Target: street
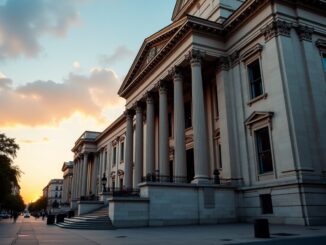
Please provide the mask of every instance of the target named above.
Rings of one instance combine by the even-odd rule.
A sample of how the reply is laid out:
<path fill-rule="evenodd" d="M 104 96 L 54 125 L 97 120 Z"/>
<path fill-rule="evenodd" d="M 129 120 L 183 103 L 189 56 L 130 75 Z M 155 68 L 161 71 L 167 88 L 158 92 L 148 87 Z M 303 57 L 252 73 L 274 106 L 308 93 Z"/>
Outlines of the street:
<path fill-rule="evenodd" d="M 326 244 L 326 227 L 311 227 L 280 225 L 270 225 L 271 239 L 260 239 L 254 238 L 253 224 L 229 224 L 213 225 L 191 226 L 177 226 L 150 228 L 135 228 L 99 231 L 89 230 L 72 230 L 62 229 L 54 225 L 46 225 L 46 220 L 30 218 L 24 218 L 20 216 L 15 224 L 10 219 L 0 220 L 0 245 L 15 244 L 22 245 L 47 244 L 77 244 L 81 245 L 102 244 L 183 244 L 237 244 L 241 243 L 254 244 L 284 244 L 289 245 L 296 244 Z"/>

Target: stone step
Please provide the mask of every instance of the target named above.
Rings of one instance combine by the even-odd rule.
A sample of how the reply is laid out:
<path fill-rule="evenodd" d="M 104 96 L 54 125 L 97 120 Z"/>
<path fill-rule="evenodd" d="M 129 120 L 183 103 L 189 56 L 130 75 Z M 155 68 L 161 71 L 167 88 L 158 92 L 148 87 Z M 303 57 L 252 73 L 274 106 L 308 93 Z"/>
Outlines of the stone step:
<path fill-rule="evenodd" d="M 79 229 L 100 230 L 107 230 L 114 229 L 114 228 L 110 219 L 108 215 L 108 207 L 106 206 L 94 211 L 80 216 L 76 216 L 71 218 L 65 218 L 63 223 L 56 224 L 58 227 L 70 229 Z"/>

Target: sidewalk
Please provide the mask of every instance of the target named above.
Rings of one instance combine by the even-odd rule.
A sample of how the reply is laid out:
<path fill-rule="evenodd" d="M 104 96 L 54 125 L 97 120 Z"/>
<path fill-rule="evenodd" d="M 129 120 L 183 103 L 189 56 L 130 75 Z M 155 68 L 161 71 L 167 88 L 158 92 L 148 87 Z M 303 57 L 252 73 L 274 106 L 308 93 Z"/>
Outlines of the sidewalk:
<path fill-rule="evenodd" d="M 88 230 L 74 230 L 62 229 L 56 226 L 48 226 L 45 221 L 40 219 L 36 220 L 34 218 L 26 219 L 20 217 L 15 225 L 9 220 L 4 220 L 0 221 L 0 244 L 16 244 L 20 245 L 43 244 L 76 244 L 80 245 L 103 244 L 118 245 L 129 244 L 163 244 L 198 244 L 202 245 L 209 244 L 237 244 L 241 243 L 254 244 L 296 244 L 326 244 L 326 227 L 309 227 L 282 225 L 270 225 L 271 239 L 258 239 L 254 238 L 253 224 L 230 224 L 203 226 L 186 226 L 147 228 L 135 228 L 111 230 L 100 231 Z"/>

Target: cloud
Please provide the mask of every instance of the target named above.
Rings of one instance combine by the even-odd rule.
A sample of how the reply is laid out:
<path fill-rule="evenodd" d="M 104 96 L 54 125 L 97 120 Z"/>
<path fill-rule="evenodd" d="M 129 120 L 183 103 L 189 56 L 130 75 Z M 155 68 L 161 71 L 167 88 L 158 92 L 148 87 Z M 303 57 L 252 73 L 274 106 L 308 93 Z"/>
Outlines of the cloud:
<path fill-rule="evenodd" d="M 76 62 L 73 62 L 73 66 L 74 68 L 79 69 L 81 67 L 79 62 L 78 61 L 74 61 Z"/>
<path fill-rule="evenodd" d="M 42 143 L 46 143 L 50 141 L 48 137 L 43 137 L 42 139 L 38 139 L 34 140 L 30 139 L 23 139 L 19 140 L 19 143 L 24 144 L 31 144 Z"/>
<path fill-rule="evenodd" d="M 104 119 L 102 113 L 102 111 L 109 107 L 122 107 L 125 101 L 116 94 L 121 83 L 121 81 L 112 70 L 104 68 L 95 68 L 87 75 L 78 75 L 71 72 L 66 80 L 62 83 L 57 83 L 53 81 L 36 81 L 14 88 L 6 80 L 7 78 L 0 79 L 0 109 L 1 113 L 0 122 L 0 126 L 26 125 L 30 126 L 56 124 L 63 120 L 68 118 L 77 113 L 93 117 L 100 121 Z"/>
<path fill-rule="evenodd" d="M 127 46 L 118 46 L 112 54 L 108 55 L 101 55 L 98 57 L 100 64 L 105 65 L 111 65 L 124 59 L 130 58 L 134 56 L 135 54 L 135 52 L 134 52 L 126 47 Z"/>
<path fill-rule="evenodd" d="M 60 37 L 65 35 L 69 27 L 78 22 L 78 13 L 76 9 L 76 4 L 81 1 L 75 0 L 22 0 L 7 0 L 5 4 L 0 5 L 0 60 L 22 56 L 31 57 L 37 56 L 41 49 L 41 46 L 39 42 L 40 37 L 45 34 L 49 34 Z"/>

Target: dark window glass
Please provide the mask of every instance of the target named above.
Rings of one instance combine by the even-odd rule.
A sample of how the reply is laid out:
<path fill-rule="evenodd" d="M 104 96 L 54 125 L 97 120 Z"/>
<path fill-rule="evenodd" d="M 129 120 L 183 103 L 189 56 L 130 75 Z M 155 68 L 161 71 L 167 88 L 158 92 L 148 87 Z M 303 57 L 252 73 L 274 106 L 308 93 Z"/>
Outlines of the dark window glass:
<path fill-rule="evenodd" d="M 172 137 L 172 114 L 170 113 L 168 113 L 168 125 L 169 137 Z"/>
<path fill-rule="evenodd" d="M 326 53 L 323 53 L 322 57 L 323 59 L 323 64 L 324 70 L 326 73 Z"/>
<path fill-rule="evenodd" d="M 271 196 L 270 194 L 262 194 L 261 196 L 260 194 L 260 199 L 262 214 L 272 214 L 273 212 L 273 208 Z"/>
<path fill-rule="evenodd" d="M 120 160 L 123 161 L 124 161 L 124 142 L 121 142 L 120 155 Z"/>
<path fill-rule="evenodd" d="M 216 117 L 220 116 L 219 115 L 219 111 L 218 96 L 217 87 L 215 86 L 213 86 L 214 93 L 213 97 L 214 96 L 215 103 L 215 107 Z"/>
<path fill-rule="evenodd" d="M 218 149 L 219 159 L 219 163 L 221 169 L 222 167 L 222 157 L 221 144 L 218 144 Z"/>
<path fill-rule="evenodd" d="M 266 127 L 255 131 L 256 138 L 257 152 L 257 153 L 259 168 L 259 173 L 262 174 L 268 172 L 272 172 L 273 170 L 272 158 L 271 151 L 270 140 L 269 135 L 269 131 L 268 127 Z"/>
<path fill-rule="evenodd" d="M 192 127 L 192 113 L 191 102 L 189 101 L 190 102 L 186 102 L 184 106 L 185 120 L 185 127 L 186 129 Z"/>
<path fill-rule="evenodd" d="M 105 152 L 104 157 L 105 157 L 104 162 L 104 169 L 106 172 L 107 164 L 107 152 Z"/>
<path fill-rule="evenodd" d="M 259 59 L 255 60 L 255 61 L 248 65 L 248 71 L 250 86 L 251 99 L 252 99 L 263 94 L 262 82 L 260 66 Z"/>
<path fill-rule="evenodd" d="M 113 150 L 113 165 L 117 164 L 116 163 L 116 147 L 114 147 Z"/>

